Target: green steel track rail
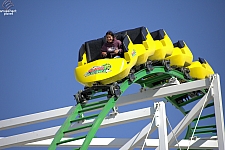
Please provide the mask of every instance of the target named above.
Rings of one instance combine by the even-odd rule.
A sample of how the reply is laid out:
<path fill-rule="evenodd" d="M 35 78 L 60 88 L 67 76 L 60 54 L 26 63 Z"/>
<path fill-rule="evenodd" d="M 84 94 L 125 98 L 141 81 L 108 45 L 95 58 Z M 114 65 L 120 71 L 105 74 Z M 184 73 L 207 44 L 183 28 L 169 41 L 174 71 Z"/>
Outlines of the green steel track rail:
<path fill-rule="evenodd" d="M 116 102 L 119 97 L 113 95 L 111 98 L 107 98 L 107 94 L 100 94 L 100 92 L 105 92 L 100 90 L 98 91 L 92 91 L 92 94 L 87 104 L 81 105 L 79 102 L 74 109 L 60 128 L 48 149 L 49 150 L 55 150 L 59 145 L 73 141 L 84 139 L 82 146 L 74 150 L 87 150 L 92 140 L 95 136 L 101 124 L 104 119 L 115 106 Z M 180 83 L 191 82 L 191 79 L 186 79 L 183 73 L 177 70 L 168 70 L 163 66 L 155 66 L 150 72 L 145 69 L 140 70 L 134 74 L 135 78 L 132 82 L 127 77 L 120 85 L 120 89 L 121 95 L 134 83 L 141 85 L 144 89 L 146 87 L 151 88 L 162 85 L 168 82 L 171 77 L 177 78 Z M 186 115 L 190 110 L 185 110 L 184 107 L 186 105 L 196 101 L 202 98 L 206 92 L 207 89 L 203 89 L 205 90 L 181 94 L 165 97 L 165 99 L 176 107 L 182 114 Z M 199 126 L 196 128 L 195 137 L 203 134 L 212 134 L 216 133 L 216 124 L 210 124 L 212 125 Z M 66 133 L 68 133 L 85 129 L 85 128 L 89 128 L 87 135 L 72 138 L 72 139 L 62 141 L 62 139 Z M 93 123 L 94 124 L 90 124 L 76 128 L 70 129 L 71 124 L 84 120 L 89 119 L 95 119 Z M 188 126 L 185 138 L 189 138 L 192 134 L 197 118 Z M 203 116 L 198 119 L 203 120 L 216 116 L 214 114 L 208 114 L 210 115 Z M 85 113 L 94 110 L 98 110 L 101 109 L 100 113 L 88 115 Z M 92 102 L 93 99 L 97 99 L 102 98 L 105 100 L 101 100 Z M 214 105 L 212 102 L 205 107 L 210 107 Z"/>

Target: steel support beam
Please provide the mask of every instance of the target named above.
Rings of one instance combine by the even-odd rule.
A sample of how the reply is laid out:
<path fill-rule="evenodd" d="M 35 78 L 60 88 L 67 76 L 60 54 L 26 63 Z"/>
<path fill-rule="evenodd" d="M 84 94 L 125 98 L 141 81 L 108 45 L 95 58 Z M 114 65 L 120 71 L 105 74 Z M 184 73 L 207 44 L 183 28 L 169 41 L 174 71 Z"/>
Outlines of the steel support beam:
<path fill-rule="evenodd" d="M 207 79 L 192 81 L 194 82 L 183 83 L 179 85 L 175 85 L 164 87 L 158 88 L 154 88 L 148 89 L 145 91 L 120 97 L 117 101 L 116 105 L 118 106 L 122 106 L 130 104 L 138 103 L 155 99 L 162 98 L 173 95 L 195 91 L 203 89 L 209 88 L 211 82 L 207 77 Z"/>
<path fill-rule="evenodd" d="M 16 146 L 21 145 L 23 145 L 27 143 L 43 140 L 51 138 L 53 138 L 58 130 L 59 130 L 60 126 L 56 126 L 58 127 L 55 127 L 44 129 L 26 133 L 20 134 L 2 138 L 0 140 L 0 149 Z M 136 110 L 119 114 L 115 116 L 105 118 L 102 123 L 100 128 L 127 123 L 140 120 L 152 118 L 154 113 L 154 109 L 149 107 L 148 108 L 144 108 L 139 110 Z M 80 125 L 92 122 L 94 121 L 93 118 L 91 122 L 91 120 L 85 121 L 82 123 L 80 123 L 74 124 L 74 127 L 80 126 Z M 68 135 L 77 133 L 87 131 L 88 129 L 80 131 L 82 130 L 76 132 L 72 132 L 69 134 Z"/>
<path fill-rule="evenodd" d="M 66 107 L 53 110 L 37 113 L 13 118 L 0 121 L 0 130 L 3 130 L 17 127 L 27 125 L 33 124 L 46 121 L 53 120 L 66 117 L 69 114 L 73 107 L 71 106 L 67 107 Z"/>
<path fill-rule="evenodd" d="M 223 107 L 222 102 L 221 89 L 220 82 L 220 78 L 218 74 L 216 74 L 215 76 L 214 74 L 213 87 L 212 92 L 214 99 L 214 104 L 215 114 L 216 124 L 218 140 L 218 144 L 219 144 L 218 146 L 220 150 L 225 150 L 225 137 L 224 122 Z"/>
<path fill-rule="evenodd" d="M 167 131 L 167 123 L 166 116 L 165 103 L 161 101 L 162 102 L 155 103 L 156 113 L 157 114 L 155 120 L 155 122 L 159 122 L 158 123 L 158 124 L 156 123 L 156 126 L 158 126 L 159 138 L 159 146 L 160 144 L 159 149 L 162 150 L 168 150 L 168 146 Z"/>
<path fill-rule="evenodd" d="M 138 144 L 142 142 L 143 143 L 142 141 L 145 139 L 148 132 L 149 130 L 149 135 L 154 132 L 157 128 L 154 124 L 154 121 L 150 123 L 146 126 L 132 138 L 122 146 L 119 150 L 131 150 L 137 147 Z"/>
<path fill-rule="evenodd" d="M 187 127 L 193 120 L 195 118 L 198 116 L 202 108 L 206 106 L 210 100 L 212 100 L 213 97 L 209 94 L 205 94 L 205 95 L 191 110 L 178 124 L 168 136 L 168 139 L 169 147 L 175 140 L 174 136 L 178 137 Z M 159 147 L 156 149 L 159 150 Z M 209 90 L 211 90 L 210 88 Z"/>
<path fill-rule="evenodd" d="M 111 138 L 94 138 L 91 143 L 90 146 L 90 147 L 113 148 L 118 148 L 126 144 L 131 139 Z M 198 138 L 194 140 L 191 141 L 191 145 L 190 148 L 193 149 L 208 149 L 217 148 L 218 146 L 218 142 L 216 137 L 211 137 L 213 138 Z M 45 140 L 31 143 L 27 143 L 26 145 L 22 145 L 21 147 L 48 147 L 51 143 L 52 139 L 47 139 L 49 140 Z M 146 139 L 146 148 L 155 148 L 159 146 L 159 139 Z M 81 146 L 83 142 L 83 139 L 79 140 L 63 144 L 61 147 L 72 147 Z M 190 142 L 190 140 L 181 140 L 178 142 L 180 147 L 183 148 L 187 148 Z M 170 148 L 179 148 L 178 145 L 178 144 L 174 144 L 170 146 L 168 147 Z M 136 146 L 136 148 L 140 148 L 142 147 L 142 143 L 138 143 Z M 70 139 L 68 138 L 64 138 L 63 140 Z"/>

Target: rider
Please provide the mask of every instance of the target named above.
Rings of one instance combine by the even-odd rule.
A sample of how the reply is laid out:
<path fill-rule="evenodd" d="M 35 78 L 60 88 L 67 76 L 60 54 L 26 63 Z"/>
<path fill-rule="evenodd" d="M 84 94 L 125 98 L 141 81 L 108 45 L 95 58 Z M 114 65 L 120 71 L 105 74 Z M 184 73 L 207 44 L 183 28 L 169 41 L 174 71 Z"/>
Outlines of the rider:
<path fill-rule="evenodd" d="M 102 54 L 103 58 L 120 58 L 123 51 L 122 48 L 122 44 L 120 40 L 117 40 L 113 32 L 112 31 L 108 31 L 106 34 L 106 44 L 105 42 L 101 49 Z"/>

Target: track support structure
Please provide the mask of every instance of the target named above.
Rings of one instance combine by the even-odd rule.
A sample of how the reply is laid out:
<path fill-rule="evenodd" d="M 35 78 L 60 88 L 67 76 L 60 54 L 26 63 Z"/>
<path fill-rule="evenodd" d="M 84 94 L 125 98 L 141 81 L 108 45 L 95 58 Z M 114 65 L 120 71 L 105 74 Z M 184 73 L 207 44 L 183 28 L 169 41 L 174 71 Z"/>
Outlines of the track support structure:
<path fill-rule="evenodd" d="M 170 133 L 167 133 L 167 124 L 166 105 L 165 101 L 161 100 L 158 102 L 154 102 L 152 107 L 148 107 L 124 112 L 119 112 L 114 115 L 109 115 L 104 118 L 99 129 L 118 125 L 136 121 L 150 119 L 149 123 L 132 137 L 128 137 L 123 139 L 113 137 L 111 138 L 93 138 L 93 139 L 89 146 L 90 148 L 94 147 L 98 147 L 106 149 L 109 148 L 117 148 L 121 150 L 128 150 L 136 148 L 153 148 L 159 150 L 167 150 L 171 148 L 194 149 L 214 149 L 225 150 L 225 141 L 224 118 L 222 100 L 220 82 L 220 78 L 218 74 L 214 74 L 212 78 L 174 85 L 149 89 L 143 91 L 138 93 L 120 97 L 114 108 L 118 107 L 156 99 L 164 98 L 170 96 L 195 91 L 203 90 L 207 89 L 206 93 L 200 98 L 172 130 Z M 31 147 L 47 147 L 51 144 L 52 140 L 60 127 L 58 126 L 54 126 L 52 127 L 43 129 L 5 137 L 0 134 L 0 149 L 3 149 L 13 147 Z M 0 130 L 10 130 L 10 129 L 28 125 L 66 117 L 70 115 L 76 106 L 70 106 L 68 107 L 62 108 L 14 118 L 4 120 L 0 120 Z M 214 114 L 216 125 L 215 124 L 216 135 L 208 137 L 198 137 L 187 139 L 175 139 L 195 120 L 204 118 L 206 116 L 200 116 L 202 110 L 211 106 L 214 106 L 215 114 Z M 74 141 L 61 145 L 60 147 L 81 147 L 84 139 L 80 140 Z M 88 119 L 72 125 L 71 127 L 77 127 L 89 124 L 93 122 L 93 119 Z M 158 139 L 152 139 L 151 134 L 156 130 L 158 130 Z M 81 132 L 80 130 L 69 133 L 68 135 Z M 66 136 L 64 140 L 69 140 Z M 83 128 L 82 132 L 87 130 Z"/>

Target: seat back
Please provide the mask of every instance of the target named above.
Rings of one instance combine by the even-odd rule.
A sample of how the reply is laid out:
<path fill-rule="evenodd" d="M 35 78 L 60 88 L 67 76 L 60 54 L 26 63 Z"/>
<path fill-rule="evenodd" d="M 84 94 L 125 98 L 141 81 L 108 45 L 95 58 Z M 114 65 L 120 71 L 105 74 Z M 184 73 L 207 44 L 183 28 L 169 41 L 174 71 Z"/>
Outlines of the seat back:
<path fill-rule="evenodd" d="M 78 59 L 78 61 L 82 61 L 83 57 L 83 53 L 84 54 L 86 50 L 85 51 L 85 46 L 86 45 L 82 44 L 79 50 Z"/>
<path fill-rule="evenodd" d="M 145 27 L 140 27 L 138 28 L 127 30 L 127 33 L 134 45 L 135 44 L 142 44 L 146 39 L 147 32 Z"/>
<path fill-rule="evenodd" d="M 164 39 L 165 34 L 163 29 L 161 29 L 150 33 L 153 39 L 156 40 L 160 40 Z"/>
<path fill-rule="evenodd" d="M 87 61 L 88 63 L 96 60 L 101 58 L 101 48 L 103 44 L 103 38 L 98 38 L 100 39 L 93 40 L 86 42 L 85 41 L 85 46 Z"/>

